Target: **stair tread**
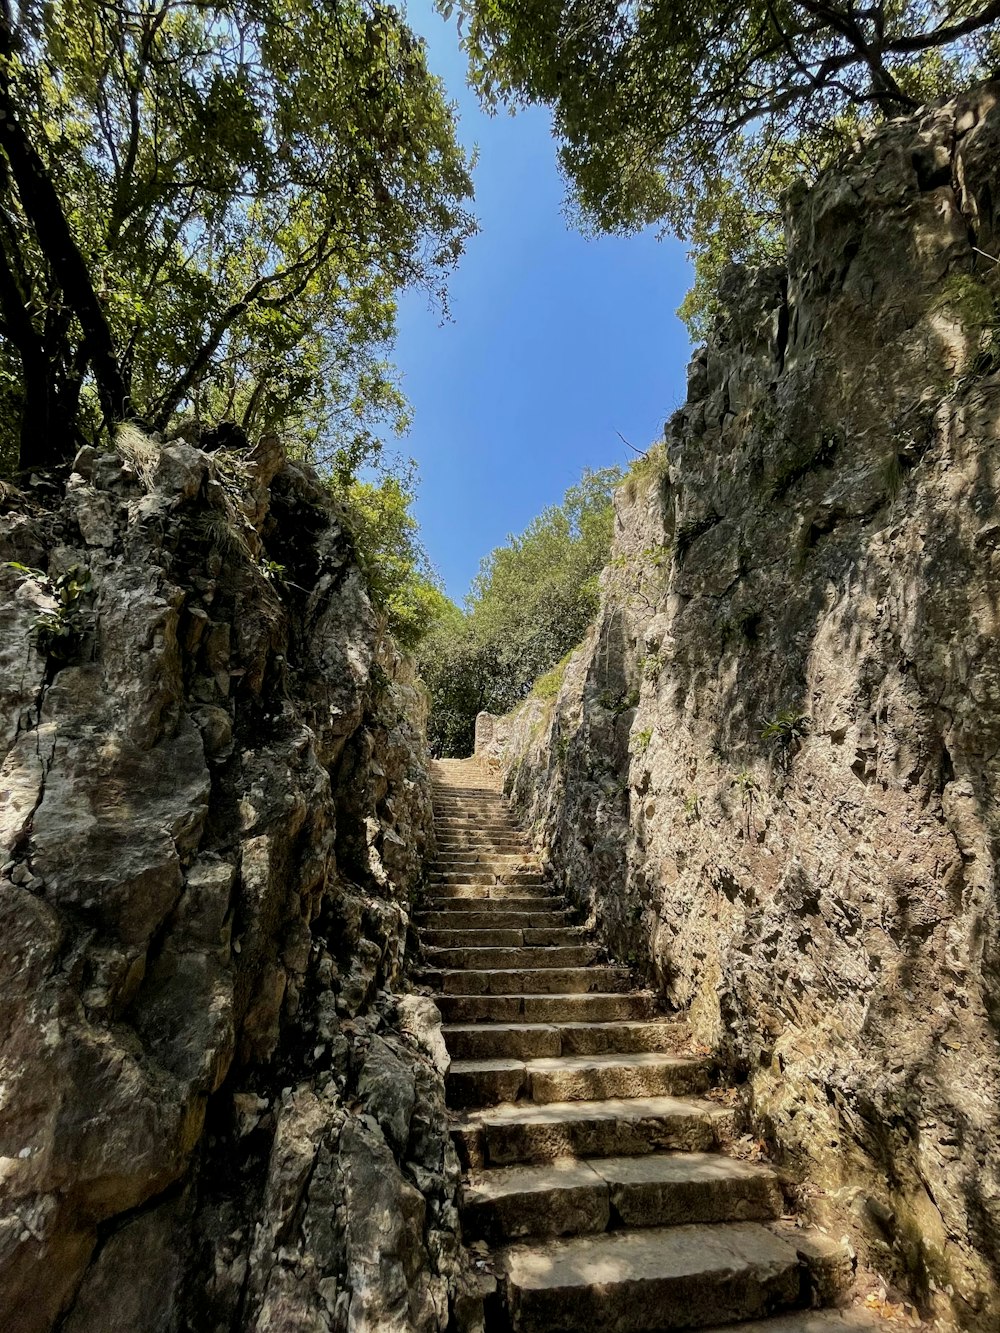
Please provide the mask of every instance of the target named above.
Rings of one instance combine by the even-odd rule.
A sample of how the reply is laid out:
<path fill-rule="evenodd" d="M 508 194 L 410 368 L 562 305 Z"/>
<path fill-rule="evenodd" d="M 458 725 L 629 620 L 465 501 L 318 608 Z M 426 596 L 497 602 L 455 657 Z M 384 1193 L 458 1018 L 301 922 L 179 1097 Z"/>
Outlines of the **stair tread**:
<path fill-rule="evenodd" d="M 796 1250 L 759 1223 L 737 1222 L 645 1228 L 516 1244 L 501 1252 L 503 1265 L 511 1283 L 520 1289 L 547 1290 L 599 1286 L 674 1278 L 728 1276 L 740 1271 L 768 1274 L 798 1268 Z"/>
<path fill-rule="evenodd" d="M 450 1067 L 451 1072 L 465 1073 L 508 1070 L 523 1067 L 532 1072 L 582 1071 L 592 1069 L 658 1067 L 692 1067 L 704 1064 L 704 1058 L 664 1052 L 623 1052 L 549 1057 L 536 1057 L 523 1060 L 502 1057 L 493 1059 L 453 1060 Z"/>
<path fill-rule="evenodd" d="M 543 1023 L 475 1024 L 474 1023 L 452 1024 L 443 1024 L 442 1034 L 487 1030 L 491 1032 L 533 1032 L 565 1029 L 618 1030 L 624 1031 L 645 1029 L 655 1025 L 667 1029 L 676 1026 L 676 1020 L 669 1018 L 653 1018 L 644 1020 L 611 1020 L 602 1022 L 570 1021 L 558 1021 Z"/>
<path fill-rule="evenodd" d="M 582 1120 L 631 1121 L 681 1115 L 701 1115 L 707 1119 L 724 1119 L 730 1114 L 725 1108 L 703 1098 L 657 1095 L 659 1096 L 542 1103 L 510 1103 L 469 1111 L 459 1122 L 461 1127 L 469 1126 L 519 1124 L 548 1124 L 572 1122 Z"/>
<path fill-rule="evenodd" d="M 723 1180 L 744 1181 L 774 1175 L 773 1168 L 764 1164 L 750 1163 L 718 1153 L 680 1152 L 663 1152 L 637 1156 L 598 1157 L 585 1159 L 569 1157 L 541 1164 L 523 1164 L 482 1169 L 473 1172 L 464 1193 L 467 1201 L 497 1199 L 512 1195 L 545 1193 L 556 1189 L 621 1185 L 695 1183 Z"/>
<path fill-rule="evenodd" d="M 885 1320 L 868 1311 L 831 1309 L 797 1311 L 768 1318 L 702 1330 L 701 1333 L 890 1333 Z"/>
<path fill-rule="evenodd" d="M 530 980 L 534 973 L 542 974 L 553 972 L 582 973 L 614 973 L 620 975 L 628 975 L 628 969 L 620 965 L 600 963 L 593 964 L 560 966 L 545 968 L 497 968 L 491 969 L 477 968 L 473 969 L 437 967 L 429 970 L 446 975 L 469 977 L 476 974 L 493 975 L 500 973 L 521 975 Z"/>

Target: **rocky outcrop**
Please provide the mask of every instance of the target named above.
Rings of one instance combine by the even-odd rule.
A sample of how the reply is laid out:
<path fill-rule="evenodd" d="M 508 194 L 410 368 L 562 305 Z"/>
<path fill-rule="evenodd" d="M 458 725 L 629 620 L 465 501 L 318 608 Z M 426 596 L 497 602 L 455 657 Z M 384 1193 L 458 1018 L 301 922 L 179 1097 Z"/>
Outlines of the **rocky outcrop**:
<path fill-rule="evenodd" d="M 730 275 L 716 332 L 690 365 L 688 401 L 618 496 L 616 541 L 597 624 L 568 666 L 556 700 L 534 699 L 495 726 L 488 752 L 501 756 L 509 786 L 565 888 L 620 959 L 639 965 L 731 1070 L 747 1077 L 760 1130 L 802 1188 L 802 1208 L 835 1235 L 847 1234 L 864 1264 L 903 1286 L 946 1326 L 994 1330 L 1000 1308 L 1000 946 L 997 875 L 1000 846 L 1000 312 L 1000 84 L 878 130 L 847 162 L 788 203 L 788 268 Z"/>
<path fill-rule="evenodd" d="M 410 902 L 433 825 L 424 759 L 424 693 L 371 609 L 343 515 L 318 476 L 267 439 L 248 453 L 206 453 L 183 442 L 157 447 L 128 435 L 118 453 L 81 452 L 68 479 L 34 479 L 24 492 L 6 491 L 0 513 L 0 994 L 2 1001 L 0 1128 L 0 1326 L 24 1333 L 133 1333 L 137 1330 L 439 1330 L 475 1321 L 456 1225 L 457 1162 L 445 1128 L 442 1049 L 434 1007 L 401 984 Z"/>

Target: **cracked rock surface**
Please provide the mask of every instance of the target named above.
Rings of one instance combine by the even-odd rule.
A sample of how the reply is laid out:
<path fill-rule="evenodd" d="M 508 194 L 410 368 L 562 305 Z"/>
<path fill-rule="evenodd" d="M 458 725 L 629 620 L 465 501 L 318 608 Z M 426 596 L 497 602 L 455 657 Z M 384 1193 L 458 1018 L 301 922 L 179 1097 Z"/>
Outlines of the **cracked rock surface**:
<path fill-rule="evenodd" d="M 476 1327 L 477 1310 L 457 1234 L 457 1162 L 447 1134 L 437 1010 L 406 990 L 402 975 L 410 902 L 432 827 L 424 744 L 425 695 L 369 604 L 341 511 L 314 471 L 288 460 L 273 438 L 242 454 L 210 453 L 176 442 L 145 455 L 81 452 L 72 469 L 3 494 L 0 523 L 0 1325 L 20 1333 L 115 1333 L 294 1329 L 396 1332 Z M 69 628 L 54 652 L 38 632 L 44 615 Z"/>

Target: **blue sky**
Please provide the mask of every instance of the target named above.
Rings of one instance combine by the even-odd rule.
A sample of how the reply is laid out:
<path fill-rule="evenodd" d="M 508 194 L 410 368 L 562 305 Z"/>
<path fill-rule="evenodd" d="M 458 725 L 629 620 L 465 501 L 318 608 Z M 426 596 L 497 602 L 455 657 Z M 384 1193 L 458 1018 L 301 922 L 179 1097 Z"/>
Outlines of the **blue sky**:
<path fill-rule="evenodd" d="M 482 230 L 470 243 L 450 286 L 451 323 L 443 324 L 422 293 L 406 293 L 401 301 L 396 359 L 415 420 L 398 449 L 417 461 L 421 481 L 415 511 L 429 556 L 452 598 L 462 603 L 482 558 L 565 493 L 585 469 L 627 462 L 630 455 L 616 431 L 641 449 L 660 436 L 664 419 L 682 402 L 689 345 L 686 330 L 674 313 L 691 281 L 683 245 L 650 232 L 634 237 L 586 240 L 563 217 L 564 192 L 547 112 L 536 109 L 488 118 L 465 83 L 465 64 L 454 23 L 444 24 L 428 0 L 410 0 L 406 11 L 412 27 L 427 39 L 429 63 L 459 107 L 461 141 L 479 147 L 475 209 Z"/>

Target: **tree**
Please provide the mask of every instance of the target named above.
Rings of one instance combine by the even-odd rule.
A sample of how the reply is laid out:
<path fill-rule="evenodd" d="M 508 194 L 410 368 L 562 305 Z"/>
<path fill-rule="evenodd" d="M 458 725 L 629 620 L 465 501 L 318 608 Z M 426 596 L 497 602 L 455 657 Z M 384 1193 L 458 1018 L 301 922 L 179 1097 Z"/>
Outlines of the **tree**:
<path fill-rule="evenodd" d="M 503 714 L 523 699 L 539 676 L 552 667 L 581 640 L 599 605 L 599 575 L 608 558 L 613 528 L 612 494 L 623 475 L 619 468 L 585 472 L 579 484 L 568 489 L 561 505 L 550 506 L 525 529 L 484 559 L 469 596 L 465 614 L 440 616 L 418 648 L 418 662 L 432 695 L 431 738 L 444 754 L 459 754 L 471 752 L 476 713 L 483 709 Z"/>
<path fill-rule="evenodd" d="M 419 526 L 410 509 L 415 496 L 415 474 L 412 462 L 374 480 L 351 479 L 345 484 L 335 476 L 330 479 L 335 492 L 344 500 L 358 558 L 373 603 L 385 614 L 389 630 L 402 648 L 413 651 L 434 624 L 452 612 L 461 615 L 441 590 L 419 538 Z"/>
<path fill-rule="evenodd" d="M 999 0 L 728 0 L 530 0 L 459 0 L 473 85 L 488 106 L 540 103 L 552 106 L 560 159 L 584 225 L 596 230 L 627 231 L 656 221 L 695 243 L 703 286 L 725 256 L 752 257 L 776 244 L 780 193 L 796 175 L 814 176 L 871 122 L 908 111 L 997 67 Z M 704 309 L 704 299 L 696 296 L 687 313 Z M 442 13 L 452 13 L 453 0 L 438 0 Z"/>
<path fill-rule="evenodd" d="M 307 0 L 33 0 L 0 0 L 0 382 L 21 382 L 21 466 L 44 464 L 69 455 L 78 442 L 133 414 L 151 429 L 165 430 L 180 412 L 234 416 L 250 432 L 304 424 L 318 449 L 350 471 L 378 450 L 374 427 L 385 415 L 398 424 L 405 408 L 385 355 L 394 333 L 395 294 L 403 285 L 422 284 L 443 299 L 443 283 L 474 226 L 463 205 L 472 192 L 467 165 L 440 82 L 428 73 L 423 47 L 394 8 L 369 0 L 323 5 Z"/>

